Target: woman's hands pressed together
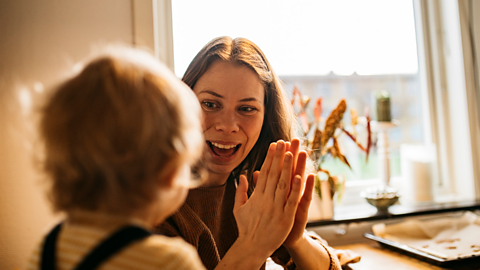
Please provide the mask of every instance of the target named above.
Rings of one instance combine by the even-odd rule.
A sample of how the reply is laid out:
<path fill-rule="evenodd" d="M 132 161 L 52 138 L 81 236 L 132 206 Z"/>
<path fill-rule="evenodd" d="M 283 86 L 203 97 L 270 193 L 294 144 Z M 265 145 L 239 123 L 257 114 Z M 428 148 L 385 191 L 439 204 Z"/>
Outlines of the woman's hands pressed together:
<path fill-rule="evenodd" d="M 260 172 L 254 172 L 255 189 L 249 199 L 247 194 L 248 184 L 246 177 L 242 175 L 236 192 L 235 203 L 233 212 L 238 226 L 239 237 L 229 250 L 216 269 L 258 269 L 272 253 L 282 245 L 287 249 L 300 269 L 328 269 L 329 260 L 324 248 L 304 234 L 308 216 L 308 209 L 311 201 L 314 184 L 314 175 L 308 175 L 304 181 L 304 177 L 307 160 L 307 155 L 305 151 L 300 151 L 300 142 L 297 138 L 290 142 L 279 141 L 270 145 L 266 158 Z"/>
<path fill-rule="evenodd" d="M 292 182 L 292 177 L 294 162 L 294 156 L 291 152 L 287 152 L 288 144 L 282 141 L 279 141 L 270 145 L 265 161 L 259 174 L 256 174 L 256 187 L 250 198 L 247 196 L 248 184 L 245 176 L 241 176 L 239 185 L 236 194 L 234 210 L 233 210 L 237 223 L 239 232 L 238 243 L 248 243 L 249 249 L 253 249 L 257 257 L 261 258 L 259 261 L 261 265 L 277 248 L 281 246 L 290 233 L 295 221 L 295 215 L 303 190 L 303 184 L 300 176 L 295 176 Z"/>

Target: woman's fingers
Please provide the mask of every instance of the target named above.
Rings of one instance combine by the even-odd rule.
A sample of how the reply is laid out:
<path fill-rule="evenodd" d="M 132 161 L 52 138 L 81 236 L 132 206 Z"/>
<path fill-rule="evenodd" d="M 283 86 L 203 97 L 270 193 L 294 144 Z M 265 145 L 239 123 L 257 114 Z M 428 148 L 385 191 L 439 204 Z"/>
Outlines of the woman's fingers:
<path fill-rule="evenodd" d="M 291 177 L 293 169 L 293 156 L 290 152 L 286 152 L 284 160 L 281 175 L 278 181 L 275 193 L 275 195 L 274 199 L 275 203 L 279 209 L 282 209 L 284 205 L 290 190 Z"/>
<path fill-rule="evenodd" d="M 303 195 L 300 200 L 300 201 L 296 210 L 295 221 L 293 227 L 284 243 L 285 246 L 291 246 L 298 242 L 303 236 L 308 220 L 308 212 L 310 204 L 312 199 L 312 195 L 314 187 L 314 174 L 309 174 L 306 180 L 305 189 Z"/>
<path fill-rule="evenodd" d="M 293 182 L 291 178 L 293 167 L 294 158 L 292 153 L 286 151 L 287 144 L 282 141 L 278 141 L 270 150 L 260 172 L 254 172 L 253 177 L 253 181 L 257 186 L 251 197 L 247 199 L 247 192 L 248 186 L 245 176 L 241 176 L 235 199 L 234 212 L 235 218 L 237 222 L 239 233 L 238 241 L 242 241 L 242 239 L 247 239 L 251 246 L 252 242 L 259 250 L 268 250 L 270 254 L 283 243 L 291 233 L 293 227 L 294 227 L 296 215 L 302 195 L 303 186 L 302 179 L 300 175 L 295 176 Z M 257 192 L 262 188 L 264 188 L 264 192 Z M 299 237 L 290 237 L 295 240 Z"/>
<path fill-rule="evenodd" d="M 260 172 L 260 171 L 255 171 L 252 176 L 253 178 L 253 182 L 256 189 L 257 186 L 258 179 Z"/>
<path fill-rule="evenodd" d="M 252 243 L 260 250 L 267 250 L 271 253 L 289 238 L 292 243 L 298 240 L 300 234 L 305 227 L 304 217 L 308 215 L 308 208 L 313 188 L 312 177 L 308 176 L 305 194 L 303 194 L 305 182 L 303 178 L 307 157 L 306 152 L 300 151 L 300 143 L 298 139 L 288 143 L 281 141 L 271 144 L 261 170 L 253 173 L 253 183 L 256 187 L 254 192 L 250 198 L 247 197 L 248 184 L 245 176 L 241 175 L 235 198 L 234 213 L 239 232 L 238 242 L 244 239 L 251 244 Z M 300 222 L 295 221 L 300 214 L 301 218 Z M 292 233 L 296 227 L 300 229 Z M 302 214 L 297 213 L 300 209 Z M 295 161 L 297 165 L 294 167 Z"/>
<path fill-rule="evenodd" d="M 257 180 L 255 190 L 254 192 L 258 192 L 263 193 L 265 190 L 267 180 L 271 165 L 273 161 L 276 150 L 277 144 L 275 143 L 271 143 L 268 150 L 265 160 L 262 166 L 259 174 Z"/>
<path fill-rule="evenodd" d="M 268 195 L 273 199 L 275 195 L 275 190 L 276 192 L 278 182 L 282 171 L 285 155 L 285 145 L 286 147 L 285 141 L 279 140 L 276 145 L 275 154 L 269 171 L 267 177 L 268 179 L 266 183 L 265 192 Z M 263 172 L 261 172 L 260 175 L 261 177 Z M 261 179 L 259 177 L 259 182 Z M 262 169 L 263 171 L 263 166 Z"/>
<path fill-rule="evenodd" d="M 299 204 L 297 212 L 297 219 L 304 220 L 306 225 L 306 223 L 308 218 L 308 212 L 309 208 L 312 198 L 313 194 L 315 177 L 314 174 L 309 174 L 306 179 L 304 192 Z"/>
<path fill-rule="evenodd" d="M 295 215 L 301 195 L 302 191 L 302 180 L 301 176 L 297 175 L 296 175 L 293 180 L 292 182 L 292 186 L 290 194 L 284 207 L 284 211 L 286 214 L 290 216 L 290 215 L 295 216 Z"/>
<path fill-rule="evenodd" d="M 307 161 L 307 153 L 304 151 L 300 151 L 297 156 L 295 165 L 297 165 L 293 168 L 295 168 L 294 175 L 300 175 L 302 178 L 303 179 L 305 172 Z"/>
<path fill-rule="evenodd" d="M 291 141 L 290 146 L 291 144 L 289 151 L 293 153 L 292 154 L 296 155 L 299 151 L 300 147 L 300 140 L 297 138 L 295 138 Z"/>
<path fill-rule="evenodd" d="M 290 147 L 288 151 L 290 151 L 293 155 L 294 161 L 293 168 L 296 168 L 297 158 L 300 148 L 300 140 L 297 138 L 296 138 L 291 141 Z M 293 174 L 292 177 L 294 176 Z"/>
<path fill-rule="evenodd" d="M 239 184 L 236 191 L 235 198 L 234 208 L 233 212 L 235 213 L 238 212 L 241 207 L 247 203 L 248 199 L 247 191 L 248 189 L 248 183 L 247 179 L 244 175 L 240 175 L 239 182 Z"/>

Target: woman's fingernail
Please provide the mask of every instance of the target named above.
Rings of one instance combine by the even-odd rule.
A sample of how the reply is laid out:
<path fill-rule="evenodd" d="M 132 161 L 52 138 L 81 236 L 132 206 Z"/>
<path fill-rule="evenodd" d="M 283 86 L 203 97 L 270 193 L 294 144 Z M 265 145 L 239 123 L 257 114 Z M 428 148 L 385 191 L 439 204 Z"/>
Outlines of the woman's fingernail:
<path fill-rule="evenodd" d="M 285 145 L 283 141 L 279 141 L 278 140 L 277 145 L 278 150 L 283 150 Z"/>
<path fill-rule="evenodd" d="M 294 179 L 294 183 L 300 183 L 301 179 L 301 176 L 299 175 L 295 175 Z"/>

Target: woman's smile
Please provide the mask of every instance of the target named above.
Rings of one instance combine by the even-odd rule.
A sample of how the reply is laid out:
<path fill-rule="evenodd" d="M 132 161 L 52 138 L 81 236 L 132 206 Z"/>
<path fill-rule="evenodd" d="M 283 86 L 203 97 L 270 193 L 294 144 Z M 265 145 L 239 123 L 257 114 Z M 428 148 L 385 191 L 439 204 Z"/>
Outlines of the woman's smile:
<path fill-rule="evenodd" d="M 256 73 L 246 66 L 238 65 L 223 61 L 215 61 L 197 82 L 193 89 L 201 105 L 204 115 L 204 133 L 207 150 L 204 155 L 204 163 L 209 171 L 211 180 L 217 184 L 223 184 L 218 182 L 225 181 L 230 173 L 244 160 L 257 141 L 263 125 L 264 115 L 264 87 Z"/>
<path fill-rule="evenodd" d="M 223 143 L 219 143 L 211 141 L 207 141 L 207 143 L 213 154 L 218 156 L 220 158 L 226 159 L 232 157 L 237 151 L 241 146 L 241 144 Z"/>

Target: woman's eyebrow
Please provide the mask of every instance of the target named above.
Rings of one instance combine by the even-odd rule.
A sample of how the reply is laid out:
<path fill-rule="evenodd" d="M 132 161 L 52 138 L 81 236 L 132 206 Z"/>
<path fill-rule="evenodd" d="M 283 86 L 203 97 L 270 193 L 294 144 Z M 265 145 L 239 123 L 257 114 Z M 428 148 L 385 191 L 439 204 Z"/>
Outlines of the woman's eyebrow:
<path fill-rule="evenodd" d="M 220 98 L 224 99 L 225 98 L 221 95 L 215 92 L 209 90 L 206 90 L 199 92 L 199 94 L 204 93 L 206 93 L 217 97 Z"/>
<path fill-rule="evenodd" d="M 204 91 L 200 91 L 199 94 L 204 93 L 212 95 L 222 99 L 224 99 L 225 98 L 221 95 L 213 91 L 209 90 L 202 90 Z M 245 98 L 238 101 L 241 102 L 245 102 L 256 101 L 261 103 L 262 102 L 258 99 L 254 97 L 248 97 L 250 98 Z"/>
<path fill-rule="evenodd" d="M 243 102 L 256 101 L 261 103 L 261 101 L 256 98 L 252 97 L 248 98 L 245 98 L 238 101 Z"/>

